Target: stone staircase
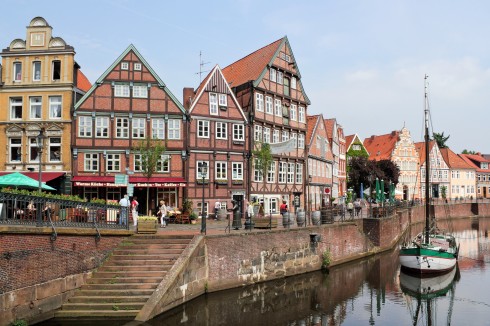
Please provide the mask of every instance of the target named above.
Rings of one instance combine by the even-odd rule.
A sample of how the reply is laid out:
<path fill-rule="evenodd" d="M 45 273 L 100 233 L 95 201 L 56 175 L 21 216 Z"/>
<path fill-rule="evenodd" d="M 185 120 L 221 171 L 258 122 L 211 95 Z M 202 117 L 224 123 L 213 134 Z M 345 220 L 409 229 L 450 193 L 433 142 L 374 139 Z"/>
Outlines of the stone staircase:
<path fill-rule="evenodd" d="M 114 250 L 112 254 L 84 285 L 55 313 L 55 318 L 99 318 L 130 319 L 136 316 L 178 258 L 192 239 L 194 235 L 134 235 L 123 242 Z"/>

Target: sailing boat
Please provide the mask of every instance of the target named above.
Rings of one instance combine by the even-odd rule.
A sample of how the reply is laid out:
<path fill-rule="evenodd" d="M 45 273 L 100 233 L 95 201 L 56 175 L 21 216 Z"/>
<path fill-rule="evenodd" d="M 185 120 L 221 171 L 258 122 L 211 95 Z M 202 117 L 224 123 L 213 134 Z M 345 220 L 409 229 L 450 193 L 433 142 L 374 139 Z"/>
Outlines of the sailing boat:
<path fill-rule="evenodd" d="M 430 219 L 430 186 L 429 182 L 430 178 L 429 137 L 429 111 L 427 89 L 427 80 L 428 76 L 426 74 L 425 79 L 425 103 L 424 107 L 425 147 L 425 227 L 424 231 L 416 236 L 412 241 L 401 248 L 399 256 L 401 265 L 403 269 L 416 273 L 423 274 L 428 274 L 445 273 L 452 270 L 456 265 L 459 248 L 453 235 L 439 231 L 434 222 L 431 226 Z"/>

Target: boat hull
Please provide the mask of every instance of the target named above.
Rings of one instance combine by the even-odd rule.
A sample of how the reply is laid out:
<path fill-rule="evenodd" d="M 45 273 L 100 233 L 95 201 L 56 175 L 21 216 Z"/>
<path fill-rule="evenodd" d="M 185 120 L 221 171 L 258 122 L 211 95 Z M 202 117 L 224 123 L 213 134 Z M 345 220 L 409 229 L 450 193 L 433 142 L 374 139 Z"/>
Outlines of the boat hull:
<path fill-rule="evenodd" d="M 454 268 L 457 262 L 457 257 L 455 254 L 435 249 L 416 247 L 412 247 L 408 248 L 401 248 L 399 257 L 402 268 L 413 273 L 428 274 L 435 274 L 448 272 Z"/>

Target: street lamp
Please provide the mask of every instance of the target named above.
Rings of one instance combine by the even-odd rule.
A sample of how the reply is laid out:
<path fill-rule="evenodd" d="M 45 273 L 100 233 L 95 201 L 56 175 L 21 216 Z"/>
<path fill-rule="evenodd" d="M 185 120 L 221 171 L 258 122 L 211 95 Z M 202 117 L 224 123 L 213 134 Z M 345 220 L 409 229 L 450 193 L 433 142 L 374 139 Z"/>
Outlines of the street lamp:
<path fill-rule="evenodd" d="M 201 224 L 201 234 L 206 234 L 206 219 L 205 206 L 204 208 L 205 202 L 205 179 L 207 175 L 208 169 L 207 163 L 205 162 L 200 162 L 198 165 L 201 174 L 202 180 L 203 189 L 201 190 L 203 191 L 202 198 L 202 210 L 201 219 L 202 217 Z"/>
<path fill-rule="evenodd" d="M 38 190 L 39 194 L 41 194 L 42 188 L 42 159 L 41 161 L 42 156 L 44 141 L 45 137 L 42 128 L 36 138 L 36 142 L 38 153 L 38 171 L 39 175 L 38 176 L 39 186 Z M 40 206 L 37 209 L 37 226 L 41 226 L 42 224 L 42 210 Z"/>

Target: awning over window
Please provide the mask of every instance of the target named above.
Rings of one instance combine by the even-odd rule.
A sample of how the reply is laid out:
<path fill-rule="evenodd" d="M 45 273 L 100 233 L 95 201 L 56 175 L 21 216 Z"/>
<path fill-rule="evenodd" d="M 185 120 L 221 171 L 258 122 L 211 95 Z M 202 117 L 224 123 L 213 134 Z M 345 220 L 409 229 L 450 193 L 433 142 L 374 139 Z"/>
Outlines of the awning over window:
<path fill-rule="evenodd" d="M 65 172 L 42 172 L 41 175 L 41 181 L 43 182 L 47 182 L 62 176 L 65 175 Z M 27 172 L 17 171 L 13 171 L 11 172 L 0 172 L 0 176 L 1 176 L 15 172 L 19 172 L 29 177 L 38 181 L 39 179 L 39 173 L 37 172 Z"/>
<path fill-rule="evenodd" d="M 186 187 L 186 183 L 185 179 L 181 178 L 163 177 L 150 177 L 152 178 L 129 176 L 129 183 L 134 185 L 134 187 L 144 187 L 163 188 L 167 188 Z M 122 184 L 115 184 L 115 176 L 74 176 L 72 179 L 73 185 L 79 187 L 125 187 L 128 185 Z"/>

